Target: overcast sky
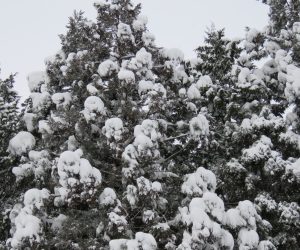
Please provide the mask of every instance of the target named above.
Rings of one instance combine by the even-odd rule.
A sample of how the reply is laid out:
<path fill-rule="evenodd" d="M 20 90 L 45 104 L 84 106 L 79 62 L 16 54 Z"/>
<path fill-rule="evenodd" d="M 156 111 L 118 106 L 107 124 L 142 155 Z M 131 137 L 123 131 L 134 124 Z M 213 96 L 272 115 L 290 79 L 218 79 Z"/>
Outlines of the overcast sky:
<path fill-rule="evenodd" d="M 73 13 L 74 9 L 79 10 L 83 10 L 88 18 L 93 19 L 96 17 L 96 12 L 93 6 L 93 0 L 0 0 L 0 67 L 2 68 L 1 79 L 5 78 L 10 72 L 19 72 L 16 81 L 16 88 L 21 96 L 28 96 L 28 91 L 26 79 L 27 74 L 33 71 L 44 70 L 44 58 L 53 54 L 60 49 L 60 43 L 58 35 L 65 32 L 65 27 L 68 21 L 68 17 Z M 141 2 L 143 7 L 142 13 L 148 17 L 149 23 L 148 28 L 155 35 L 157 45 L 172 48 L 176 47 L 183 50 L 187 58 L 193 57 L 195 48 L 202 43 L 205 30 L 214 23 L 217 28 L 225 27 L 227 36 L 232 38 L 237 37 L 242 37 L 246 26 L 261 29 L 267 24 L 267 15 L 268 11 L 267 7 L 255 0 L 134 0 L 135 4 Z"/>

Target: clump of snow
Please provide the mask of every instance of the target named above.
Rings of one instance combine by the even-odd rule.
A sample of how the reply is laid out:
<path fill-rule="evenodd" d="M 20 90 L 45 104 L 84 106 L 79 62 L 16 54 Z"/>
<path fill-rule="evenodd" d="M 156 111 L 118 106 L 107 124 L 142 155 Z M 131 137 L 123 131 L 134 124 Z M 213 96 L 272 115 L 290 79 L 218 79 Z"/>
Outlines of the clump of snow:
<path fill-rule="evenodd" d="M 201 95 L 197 87 L 196 88 L 196 84 L 193 84 L 188 88 L 187 93 L 188 98 L 192 100 L 196 99 L 200 99 L 201 97 Z"/>
<path fill-rule="evenodd" d="M 209 134 L 209 123 L 205 116 L 201 114 L 198 114 L 198 116 L 191 119 L 189 123 L 190 133 L 192 137 L 197 138 L 200 136 L 208 136 Z"/>
<path fill-rule="evenodd" d="M 211 86 L 212 85 L 212 81 L 210 77 L 207 75 L 203 75 L 205 76 L 201 76 L 197 82 L 196 85 L 198 89 L 207 88 Z"/>
<path fill-rule="evenodd" d="M 43 84 L 47 84 L 51 81 L 50 80 L 46 72 L 42 71 L 36 71 L 38 72 L 33 72 L 28 75 L 27 78 L 29 88 L 31 92 L 39 92 L 40 86 Z"/>
<path fill-rule="evenodd" d="M 109 139 L 114 138 L 114 140 L 118 141 L 122 139 L 122 134 L 124 129 L 122 120 L 120 118 L 114 117 L 116 118 L 111 118 L 107 120 L 106 119 L 105 125 L 102 129 L 103 134 Z"/>
<path fill-rule="evenodd" d="M 35 114 L 31 113 L 25 113 L 23 117 L 23 122 L 24 120 L 27 130 L 27 131 L 32 132 L 35 128 L 34 119 L 38 118 L 37 117 Z"/>
<path fill-rule="evenodd" d="M 186 194 L 190 196 L 199 196 L 201 197 L 206 191 L 214 192 L 216 188 L 216 178 L 213 172 L 202 167 L 199 167 L 195 173 L 189 174 L 184 177 L 184 182 L 182 185 L 181 189 L 182 193 Z"/>
<path fill-rule="evenodd" d="M 280 47 L 276 42 L 272 41 L 265 41 L 263 45 L 266 50 L 269 54 L 276 54 L 276 53 L 280 48 Z"/>
<path fill-rule="evenodd" d="M 99 204 L 102 205 L 106 205 L 104 206 L 110 205 L 114 205 L 117 198 L 116 194 L 114 190 L 110 188 L 105 188 L 101 194 L 100 193 L 99 200 Z"/>
<path fill-rule="evenodd" d="M 263 135 L 259 140 L 254 143 L 251 147 L 242 151 L 242 160 L 245 162 L 258 162 L 262 160 L 267 159 L 271 153 L 271 149 L 273 146 L 271 139 Z"/>
<path fill-rule="evenodd" d="M 141 80 L 139 83 L 138 87 L 138 91 L 139 95 L 141 95 L 147 93 L 147 92 L 152 90 L 154 89 L 154 85 L 152 81 Z"/>
<path fill-rule="evenodd" d="M 297 160 L 297 161 L 290 165 L 287 165 L 286 170 L 286 172 L 292 172 L 295 176 L 297 179 L 299 183 L 300 181 L 300 159 Z"/>
<path fill-rule="evenodd" d="M 59 182 L 63 189 L 56 189 L 57 193 L 61 194 L 61 197 L 56 197 L 54 203 L 59 204 L 65 201 L 61 200 L 66 197 L 71 190 L 75 187 L 80 186 L 78 185 L 83 185 L 84 190 L 88 190 L 88 194 L 94 194 L 95 190 L 94 189 L 101 184 L 102 178 L 101 174 L 99 170 L 91 166 L 88 160 L 81 158 L 82 153 L 81 149 L 74 152 L 72 151 L 66 151 L 61 154 L 58 160 L 57 167 L 59 178 Z"/>
<path fill-rule="evenodd" d="M 42 179 L 47 169 L 51 168 L 51 164 L 49 160 L 49 153 L 45 150 L 39 151 L 35 151 L 31 150 L 28 154 L 29 158 L 31 162 L 23 164 L 21 164 L 18 166 L 13 168 L 12 171 L 15 176 L 17 181 L 21 180 L 26 177 L 32 175 L 30 174 L 34 174 L 36 180 L 37 179 Z"/>
<path fill-rule="evenodd" d="M 108 59 L 108 60 L 103 61 L 99 66 L 97 71 L 101 77 L 106 77 L 111 75 L 112 73 L 117 71 L 119 67 L 117 63 L 112 61 L 113 60 Z"/>
<path fill-rule="evenodd" d="M 139 15 L 136 20 L 133 21 L 132 26 L 135 32 L 136 31 L 142 31 L 146 29 L 146 26 L 148 22 L 148 18 L 146 16 L 140 15 Z"/>
<path fill-rule="evenodd" d="M 141 48 L 136 54 L 136 61 L 142 65 L 142 66 L 147 68 L 150 69 L 152 68 L 152 57 L 151 53 L 147 52 L 145 48 Z"/>
<path fill-rule="evenodd" d="M 42 134 L 43 138 L 45 134 L 53 134 L 53 132 L 50 126 L 48 121 L 46 120 L 40 120 L 38 124 L 38 128 L 39 128 L 38 132 Z"/>
<path fill-rule="evenodd" d="M 287 83 L 286 85 L 285 94 L 287 98 L 290 102 L 293 102 L 296 98 L 300 98 L 300 68 L 297 67 L 293 65 L 288 65 L 287 68 Z"/>
<path fill-rule="evenodd" d="M 142 36 L 142 40 L 144 43 L 144 45 L 148 47 L 149 46 L 154 46 L 155 44 L 155 37 L 152 33 L 145 31 L 147 32 L 143 32 Z"/>
<path fill-rule="evenodd" d="M 21 131 L 10 140 L 9 143 L 8 151 L 12 154 L 21 156 L 21 155 L 26 153 L 32 149 L 35 145 L 36 141 L 34 137 L 31 133 L 25 131 Z"/>
<path fill-rule="evenodd" d="M 213 237 L 215 240 L 214 245 L 216 249 L 220 249 L 224 247 L 227 249 L 233 249 L 234 243 L 233 237 L 229 232 L 222 228 L 220 223 L 216 222 L 223 218 L 224 210 L 224 205 L 222 201 L 216 194 L 209 192 L 204 194 L 203 198 L 193 198 L 190 203 L 188 207 L 179 208 L 181 221 L 187 226 L 192 225 L 191 230 L 192 230 L 191 235 L 187 232 L 184 233 L 182 243 L 179 247 L 179 249 L 192 249 L 191 247 L 196 243 L 206 238 Z"/>
<path fill-rule="evenodd" d="M 43 92 L 41 93 L 31 93 L 30 97 L 32 101 L 32 108 L 34 112 L 38 112 L 44 109 L 49 107 L 51 104 L 51 97 L 49 93 L 47 92 Z"/>
<path fill-rule="evenodd" d="M 125 249 L 136 250 L 140 249 L 147 250 L 156 250 L 157 248 L 157 244 L 153 236 L 150 234 L 145 233 L 141 232 L 137 232 L 135 236 L 135 239 L 129 240 L 125 239 L 121 239 L 111 240 L 109 243 L 110 250 L 120 250 Z"/>
<path fill-rule="evenodd" d="M 97 88 L 91 83 L 89 83 L 86 87 L 86 88 L 89 93 L 89 94 L 94 95 L 95 95 L 99 92 Z"/>
<path fill-rule="evenodd" d="M 135 137 L 136 137 L 142 134 L 148 137 L 153 141 L 156 141 L 161 138 L 161 134 L 159 131 L 159 126 L 158 122 L 154 120 L 147 119 L 143 121 L 141 125 L 139 125 L 135 126 L 134 133 Z"/>
<path fill-rule="evenodd" d="M 68 92 L 65 92 L 61 93 L 57 93 L 53 94 L 51 98 L 53 103 L 56 104 L 56 108 L 58 108 L 63 107 L 63 108 L 70 104 L 72 99 L 71 94 Z"/>
<path fill-rule="evenodd" d="M 245 228 L 244 228 L 240 230 L 238 236 L 238 241 L 240 249 L 257 249 L 259 242 L 259 237 L 256 231 L 252 230 L 249 230 Z"/>
<path fill-rule="evenodd" d="M 119 23 L 117 32 L 117 36 L 122 40 L 129 40 L 133 41 L 134 39 L 133 34 L 132 36 L 132 31 L 129 25 L 128 25 L 124 23 Z"/>
<path fill-rule="evenodd" d="M 42 223 L 40 219 L 33 215 L 31 209 L 25 207 L 21 209 L 15 206 L 13 210 L 11 211 L 10 216 L 11 222 L 13 226 L 12 237 L 6 243 L 12 247 L 12 249 L 21 249 L 22 247 L 23 242 L 27 241 L 31 244 L 40 242 L 41 238 L 40 236 L 42 232 Z M 17 214 L 16 218 L 13 214 Z"/>
<path fill-rule="evenodd" d="M 140 195 L 148 195 L 153 192 L 156 193 L 158 193 L 162 191 L 162 188 L 161 183 L 160 183 L 156 181 L 152 183 L 151 181 L 144 177 L 140 177 L 136 179 L 138 190 Z"/>
<path fill-rule="evenodd" d="M 24 196 L 24 205 L 33 209 L 34 207 L 40 209 L 43 205 L 44 207 L 44 201 L 49 199 L 50 195 L 50 191 L 44 188 L 41 190 L 40 190 L 36 188 L 32 188 L 27 191 L 26 192 Z"/>
<path fill-rule="evenodd" d="M 119 71 L 118 75 L 118 79 L 121 81 L 124 81 L 126 83 L 134 83 L 135 81 L 135 76 L 133 72 L 129 70 L 123 69 L 123 68 Z"/>
<path fill-rule="evenodd" d="M 106 114 L 106 110 L 103 102 L 99 97 L 95 96 L 90 96 L 85 100 L 84 105 L 85 109 L 82 112 L 84 116 L 87 121 L 92 120 L 98 115 L 104 115 Z"/>

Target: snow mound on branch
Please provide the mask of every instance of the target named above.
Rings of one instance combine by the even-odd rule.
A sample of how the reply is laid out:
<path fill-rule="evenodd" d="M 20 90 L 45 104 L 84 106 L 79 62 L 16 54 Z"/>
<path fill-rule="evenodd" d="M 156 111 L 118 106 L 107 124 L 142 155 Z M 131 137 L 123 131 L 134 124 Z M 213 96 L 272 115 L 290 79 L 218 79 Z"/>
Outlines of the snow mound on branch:
<path fill-rule="evenodd" d="M 24 196 L 24 205 L 31 208 L 32 209 L 35 207 L 39 209 L 43 206 L 44 206 L 44 200 L 48 200 L 50 196 L 50 191 L 44 188 L 41 190 L 40 190 L 36 188 L 32 188 L 27 191 L 26 192 Z"/>
<path fill-rule="evenodd" d="M 102 205 L 113 205 L 115 202 L 117 198 L 116 194 L 114 190 L 110 188 L 105 188 L 101 194 L 100 193 L 99 200 L 99 204 Z"/>
<path fill-rule="evenodd" d="M 25 123 L 27 130 L 27 131 L 32 132 L 35 128 L 34 124 L 34 120 L 36 117 L 36 115 L 32 113 L 25 113 L 23 117 L 24 118 L 22 118 Z"/>
<path fill-rule="evenodd" d="M 32 101 L 32 107 L 33 111 L 38 112 L 44 109 L 49 107 L 51 103 L 51 97 L 49 93 L 48 92 L 44 92 L 42 93 L 31 93 L 30 97 Z"/>
<path fill-rule="evenodd" d="M 82 112 L 85 117 L 86 120 L 88 121 L 93 119 L 99 114 L 104 115 L 106 114 L 106 110 L 103 102 L 99 97 L 95 96 L 90 96 L 85 100 L 84 105 L 85 109 Z"/>
<path fill-rule="evenodd" d="M 109 139 L 113 138 L 117 141 L 121 140 L 122 138 L 123 129 L 124 129 L 122 120 L 120 118 L 114 117 L 116 118 L 111 118 L 107 120 L 106 119 L 105 125 L 102 129 L 103 134 Z"/>
<path fill-rule="evenodd" d="M 55 192 L 56 196 L 54 202 L 55 206 L 59 206 L 66 203 L 68 196 L 73 192 L 80 192 L 81 197 L 87 197 L 93 196 L 96 192 L 96 188 L 101 184 L 102 178 L 101 174 L 99 170 L 91 166 L 88 160 L 81 158 L 82 154 L 82 150 L 78 150 L 74 152 L 70 151 L 66 151 L 61 154 L 59 160 L 58 158 L 57 170 L 59 178 L 59 183 L 62 187 L 55 187 Z M 68 203 L 72 201 L 71 199 L 68 199 Z"/>
<path fill-rule="evenodd" d="M 295 100 L 295 98 L 300 98 L 300 68 L 297 67 L 293 65 L 288 65 L 287 68 L 287 83 L 285 91 L 285 94 L 288 100 L 291 102 Z"/>
<path fill-rule="evenodd" d="M 97 71 L 101 77 L 105 77 L 110 76 L 113 72 L 117 71 L 119 67 L 117 63 L 112 61 L 112 60 L 109 59 L 105 61 L 100 64 Z"/>
<path fill-rule="evenodd" d="M 53 103 L 56 104 L 56 108 L 63 107 L 65 107 L 70 104 L 70 103 L 72 99 L 71 94 L 69 92 L 66 92 L 62 93 L 57 93 L 53 94 L 51 98 Z"/>
<path fill-rule="evenodd" d="M 129 70 L 123 69 L 121 69 L 118 74 L 118 78 L 120 81 L 124 81 L 126 83 L 134 83 L 135 81 L 135 76 L 133 72 Z"/>
<path fill-rule="evenodd" d="M 206 192 L 211 191 L 209 192 L 214 192 L 216 188 L 216 178 L 213 172 L 202 167 L 199 167 L 195 173 L 189 174 L 184 177 L 184 182 L 182 185 L 181 189 L 182 193 L 192 196 L 200 196 L 200 197 Z"/>
<path fill-rule="evenodd" d="M 196 84 L 193 84 L 188 88 L 187 93 L 188 98 L 192 100 L 196 99 L 200 99 L 201 97 L 201 95 L 197 87 L 196 88 Z"/>
<path fill-rule="evenodd" d="M 155 37 L 152 33 L 145 31 L 147 32 L 143 32 L 142 37 L 142 41 L 143 41 L 145 46 L 154 46 L 155 44 Z"/>
<path fill-rule="evenodd" d="M 30 244 L 37 243 L 41 241 L 40 235 L 42 231 L 42 226 L 41 228 L 42 223 L 40 219 L 33 215 L 32 216 L 32 212 L 29 208 L 25 207 L 22 209 L 15 209 L 19 211 L 15 211 L 13 210 L 17 207 L 15 206 L 10 215 L 11 222 L 14 226 L 15 230 L 11 237 L 7 242 L 8 245 L 11 245 L 12 249 L 20 249 L 24 241 L 29 241 Z M 17 215 L 14 219 L 13 215 L 15 212 Z"/>
<path fill-rule="evenodd" d="M 31 133 L 24 131 L 22 131 L 20 132 L 10 140 L 8 150 L 11 154 L 20 156 L 25 153 L 26 153 L 32 149 L 35 145 L 36 141 L 34 137 Z"/>
<path fill-rule="evenodd" d="M 31 92 L 38 92 L 42 84 L 47 84 L 51 81 L 50 80 L 46 72 L 42 71 L 36 71 L 31 73 L 27 76 L 28 86 Z"/>
<path fill-rule="evenodd" d="M 134 39 L 133 34 L 132 36 L 132 31 L 129 25 L 128 25 L 124 23 L 119 23 L 117 32 L 117 36 L 122 40 L 129 40 L 133 41 Z"/>
<path fill-rule="evenodd" d="M 263 135 L 259 140 L 254 143 L 251 147 L 242 151 L 242 160 L 245 162 L 257 162 L 266 159 L 271 153 L 271 149 L 273 146 L 271 139 Z"/>
<path fill-rule="evenodd" d="M 110 250 L 122 250 L 124 249 L 137 250 L 141 249 L 146 250 L 156 250 L 157 248 L 157 244 L 153 236 L 150 234 L 145 233 L 141 232 L 137 232 L 135 236 L 135 239 L 130 240 L 124 239 L 119 239 L 111 240 L 109 243 Z"/>
<path fill-rule="evenodd" d="M 300 182 L 300 159 L 299 159 L 291 165 L 287 165 L 286 170 L 286 172 L 292 172 L 296 177 L 299 182 Z"/>
<path fill-rule="evenodd" d="M 203 196 L 203 198 L 193 198 L 190 203 L 188 209 L 187 207 L 179 208 L 181 220 L 188 227 L 192 224 L 191 231 L 192 229 L 191 235 L 186 231 L 184 232 L 182 243 L 179 247 L 179 249 L 193 249 L 189 248 L 201 240 L 211 237 L 215 239 L 214 245 L 216 249 L 220 249 L 224 247 L 227 249 L 233 249 L 234 244 L 234 240 L 231 234 L 226 230 L 221 227 L 222 225 L 214 221 L 215 218 L 218 222 L 223 217 L 224 211 L 224 205 L 222 200 L 215 194 L 210 192 L 206 192 Z"/>
<path fill-rule="evenodd" d="M 240 246 L 240 249 L 257 249 L 259 242 L 259 237 L 256 231 L 252 230 L 249 230 L 245 228 L 244 228 L 240 230 L 238 236 L 238 242 Z"/>
<path fill-rule="evenodd" d="M 151 53 L 147 52 L 145 48 L 141 48 L 136 54 L 136 61 L 142 65 L 143 66 L 148 68 L 149 69 L 153 68 L 152 67 L 152 57 Z"/>
<path fill-rule="evenodd" d="M 204 88 L 208 88 L 209 87 L 212 85 L 212 81 L 210 77 L 207 75 L 203 75 L 205 76 L 201 76 L 197 82 L 196 85 L 198 89 Z"/>
<path fill-rule="evenodd" d="M 141 95 L 147 93 L 149 91 L 150 91 L 154 89 L 154 85 L 152 81 L 141 80 L 139 83 L 138 90 L 139 95 Z"/>
<path fill-rule="evenodd" d="M 205 116 L 201 114 L 198 114 L 198 116 L 191 119 L 189 123 L 190 131 L 190 133 L 192 137 L 196 138 L 200 136 L 205 136 L 209 135 L 209 123 Z"/>

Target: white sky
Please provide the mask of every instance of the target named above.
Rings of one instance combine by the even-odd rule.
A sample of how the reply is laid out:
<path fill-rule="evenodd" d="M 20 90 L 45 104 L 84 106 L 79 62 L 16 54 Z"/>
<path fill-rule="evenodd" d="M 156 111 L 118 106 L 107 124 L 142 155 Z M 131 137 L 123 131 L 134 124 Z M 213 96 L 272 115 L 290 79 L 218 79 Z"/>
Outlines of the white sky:
<path fill-rule="evenodd" d="M 21 96 L 28 96 L 28 91 L 26 78 L 27 74 L 33 71 L 44 70 L 44 58 L 53 54 L 60 49 L 60 41 L 57 34 L 65 33 L 65 27 L 74 10 L 83 10 L 88 18 L 93 19 L 97 16 L 93 4 L 94 0 L 0 0 L 0 66 L 2 70 L 0 78 L 4 79 L 10 72 L 19 72 L 16 81 L 16 88 Z M 261 29 L 267 24 L 267 19 L 268 8 L 264 5 L 255 0 L 132 0 L 136 3 L 142 2 L 142 13 L 147 16 L 149 21 L 148 26 L 149 30 L 155 35 L 157 45 L 171 48 L 175 47 L 183 50 L 187 58 L 194 56 L 193 50 L 202 43 L 205 30 L 214 23 L 217 28 L 225 27 L 226 36 L 231 37 L 242 37 L 246 26 Z"/>

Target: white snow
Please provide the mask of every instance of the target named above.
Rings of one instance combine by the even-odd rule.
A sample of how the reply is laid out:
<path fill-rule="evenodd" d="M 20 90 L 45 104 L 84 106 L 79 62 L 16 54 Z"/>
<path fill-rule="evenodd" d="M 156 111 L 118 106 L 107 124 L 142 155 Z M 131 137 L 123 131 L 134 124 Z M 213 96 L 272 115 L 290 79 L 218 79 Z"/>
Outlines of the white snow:
<path fill-rule="evenodd" d="M 50 191 L 44 188 L 41 190 L 40 190 L 36 188 L 32 188 L 27 191 L 26 192 L 24 196 L 24 205 L 32 209 L 32 210 L 35 208 L 40 209 L 43 205 L 44 207 L 44 201 L 49 199 L 50 195 Z"/>
<path fill-rule="evenodd" d="M 257 162 L 264 159 L 268 158 L 271 152 L 271 149 L 273 146 L 271 139 L 263 135 L 259 140 L 254 143 L 251 147 L 242 151 L 242 160 L 245 162 Z"/>
<path fill-rule="evenodd" d="M 22 154 L 26 153 L 32 149 L 35 145 L 36 141 L 34 137 L 31 133 L 25 131 L 21 131 L 16 135 L 9 141 L 8 151 L 12 154 L 21 156 Z"/>
<path fill-rule="evenodd" d="M 44 109 L 49 107 L 51 103 L 51 97 L 49 93 L 48 92 L 45 92 L 41 93 L 32 93 L 31 92 L 30 97 L 32 101 L 32 108 L 34 112 L 38 112 Z"/>
<path fill-rule="evenodd" d="M 145 31 L 147 32 L 143 32 L 142 39 L 142 40 L 144 43 L 144 45 L 148 47 L 149 46 L 154 46 L 155 44 L 155 37 L 152 33 Z"/>
<path fill-rule="evenodd" d="M 99 197 L 99 201 L 100 205 L 105 205 L 105 206 L 109 205 L 113 205 L 115 202 L 117 198 L 116 194 L 114 190 L 110 188 L 105 188 L 102 193 L 101 193 Z"/>
<path fill-rule="evenodd" d="M 296 177 L 299 182 L 300 182 L 300 159 L 299 159 L 291 165 L 287 165 L 286 170 L 288 172 L 290 172 L 291 171 Z"/>
<path fill-rule="evenodd" d="M 152 81 L 141 80 L 139 83 L 138 87 L 138 91 L 139 95 L 141 95 L 147 93 L 147 92 L 152 90 L 154 89 L 154 85 Z"/>
<path fill-rule="evenodd" d="M 128 25 L 124 23 L 119 23 L 117 32 L 117 36 L 122 40 L 129 40 L 133 41 L 134 39 L 133 34 L 132 36 L 132 31 L 129 25 Z"/>
<path fill-rule="evenodd" d="M 65 107 L 71 103 L 72 98 L 70 93 L 68 92 L 64 92 L 62 93 L 57 93 L 53 94 L 51 98 L 53 103 L 56 104 L 56 108 L 63 107 Z"/>
<path fill-rule="evenodd" d="M 99 66 L 97 71 L 101 77 L 106 77 L 111 75 L 112 73 L 117 71 L 119 67 L 117 63 L 112 61 L 113 60 L 108 59 L 108 60 L 103 61 Z"/>
<path fill-rule="evenodd" d="M 201 197 L 206 191 L 214 192 L 216 188 L 216 178 L 213 172 L 202 167 L 199 167 L 195 173 L 189 174 L 184 177 L 184 182 L 182 185 L 181 189 L 182 193 L 192 196 L 199 196 Z"/>
<path fill-rule="evenodd" d="M 126 83 L 134 83 L 135 81 L 135 76 L 133 72 L 129 70 L 123 69 L 123 68 L 119 71 L 118 75 L 118 79 L 121 81 L 124 81 Z"/>
<path fill-rule="evenodd" d="M 62 197 L 58 197 L 55 198 L 57 205 L 61 200 L 61 199 L 66 197 L 66 195 L 70 192 L 70 188 L 71 188 L 79 184 L 79 182 L 82 183 L 85 189 L 90 189 L 93 193 L 93 188 L 94 188 L 100 185 L 102 180 L 101 174 L 99 170 L 91 166 L 88 160 L 81 158 L 82 154 L 82 150 L 76 150 L 75 152 L 71 151 L 66 151 L 61 154 L 58 160 L 57 167 L 59 178 L 59 182 L 63 189 L 56 188 L 56 192 L 61 195 Z"/>
<path fill-rule="evenodd" d="M 198 114 L 198 116 L 191 119 L 189 123 L 190 133 L 192 137 L 196 138 L 200 136 L 208 136 L 209 134 L 209 123 L 205 116 L 201 114 Z"/>
<path fill-rule="evenodd" d="M 109 139 L 113 138 L 117 141 L 121 140 L 122 138 L 123 129 L 124 129 L 122 120 L 120 118 L 114 117 L 116 118 L 111 118 L 107 120 L 106 119 L 105 125 L 102 129 L 103 134 Z"/>
<path fill-rule="evenodd" d="M 196 99 L 200 99 L 201 97 L 201 95 L 196 85 L 197 84 L 193 84 L 188 88 L 187 93 L 188 98 L 192 100 Z"/>
<path fill-rule="evenodd" d="M 47 84 L 51 81 L 50 80 L 46 72 L 42 71 L 31 72 L 27 77 L 28 85 L 31 92 L 38 92 L 41 85 L 43 84 Z"/>
<path fill-rule="evenodd" d="M 31 113 L 25 113 L 23 117 L 24 118 L 22 118 L 25 123 L 27 130 L 27 131 L 31 132 L 35 129 L 34 118 L 35 120 L 37 116 L 35 114 Z"/>
<path fill-rule="evenodd" d="M 39 128 L 38 132 L 42 134 L 44 136 L 46 134 L 53 134 L 53 132 L 50 126 L 48 121 L 46 120 L 40 120 L 38 124 L 38 128 Z"/>
<path fill-rule="evenodd" d="M 92 120 L 98 115 L 104 115 L 106 114 L 106 110 L 103 102 L 99 97 L 95 96 L 90 96 L 85 100 L 84 104 L 84 108 L 85 108 L 82 112 L 84 116 L 87 121 Z"/>
<path fill-rule="evenodd" d="M 255 230 L 249 230 L 245 228 L 242 228 L 239 232 L 238 237 L 238 241 L 240 249 L 257 249 L 259 242 L 259 237 Z"/>
<path fill-rule="evenodd" d="M 140 15 L 139 15 L 136 20 L 133 21 L 132 26 L 135 32 L 136 31 L 142 31 L 146 29 L 146 26 L 148 22 L 148 18 L 146 16 Z"/>
<path fill-rule="evenodd" d="M 147 52 L 145 48 L 141 48 L 136 54 L 136 59 L 137 63 L 141 64 L 142 66 L 147 68 L 150 69 L 152 68 L 152 57 L 151 53 Z"/>
<path fill-rule="evenodd" d="M 20 249 L 23 241 L 28 240 L 31 244 L 34 242 L 40 242 L 40 235 L 42 231 L 41 223 L 42 225 L 42 223 L 40 219 L 35 216 L 32 215 L 32 211 L 29 209 L 25 207 L 25 208 L 21 209 L 16 217 L 12 220 L 11 220 L 15 227 L 15 231 L 14 232 L 11 239 L 8 240 L 8 244 L 9 242 L 12 248 L 13 249 Z"/>
<path fill-rule="evenodd" d="M 198 89 L 204 88 L 208 88 L 209 87 L 212 85 L 212 81 L 210 77 L 207 75 L 203 75 L 205 76 L 201 76 L 197 82 L 196 85 Z"/>

